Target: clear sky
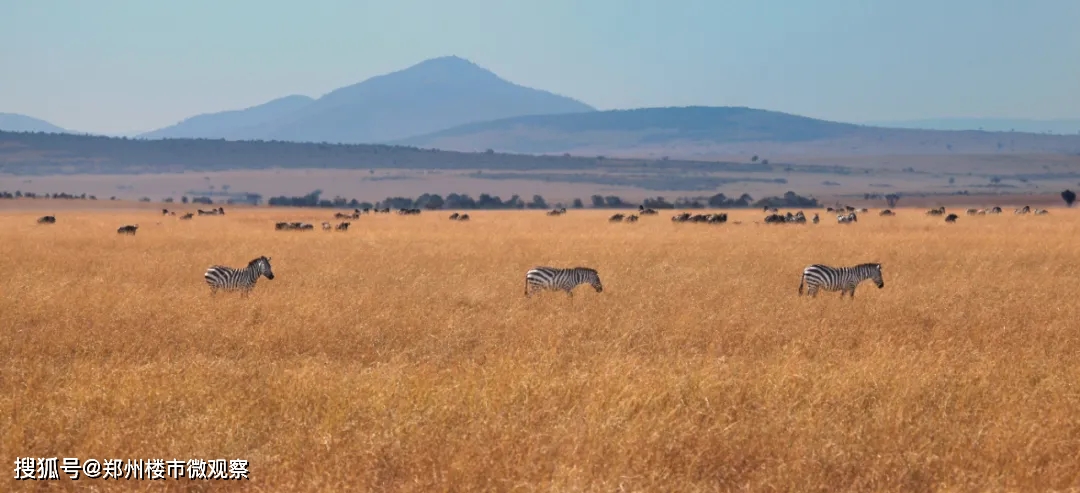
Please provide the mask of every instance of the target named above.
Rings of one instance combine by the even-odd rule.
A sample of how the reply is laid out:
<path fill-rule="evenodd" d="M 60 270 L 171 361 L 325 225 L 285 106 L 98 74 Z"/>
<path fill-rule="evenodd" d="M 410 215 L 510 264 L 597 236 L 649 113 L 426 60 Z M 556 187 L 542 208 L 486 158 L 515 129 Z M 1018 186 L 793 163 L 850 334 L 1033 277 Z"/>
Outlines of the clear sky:
<path fill-rule="evenodd" d="M 112 133 L 145 131 L 167 126 L 194 114 L 247 107 L 293 93 L 314 96 L 437 56 L 456 55 L 468 59 L 513 82 L 570 96 L 602 109 L 650 106 L 719 105 L 749 106 L 842 121 L 887 120 L 944 117 L 1076 118 L 1080 109 L 1080 0 L 540 0 L 344 0 L 340 1 L 222 0 L 147 1 L 143 0 L 0 0 L 0 112 L 22 113 L 77 131 Z"/>

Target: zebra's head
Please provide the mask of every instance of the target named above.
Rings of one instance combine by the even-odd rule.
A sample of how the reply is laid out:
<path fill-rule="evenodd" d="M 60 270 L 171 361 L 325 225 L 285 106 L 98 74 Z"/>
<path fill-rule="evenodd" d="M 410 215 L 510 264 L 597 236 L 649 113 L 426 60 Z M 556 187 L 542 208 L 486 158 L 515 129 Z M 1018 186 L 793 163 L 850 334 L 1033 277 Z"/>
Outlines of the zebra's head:
<path fill-rule="evenodd" d="M 879 289 L 883 288 L 884 285 L 880 263 L 866 264 L 870 270 L 870 277 L 876 284 Z"/>
<path fill-rule="evenodd" d="M 603 291 L 603 287 L 597 271 L 595 269 L 587 268 L 578 268 L 585 272 L 587 281 L 595 290 L 599 293 Z"/>
<path fill-rule="evenodd" d="M 271 280 L 275 279 L 273 274 L 270 262 L 270 257 L 262 256 L 249 262 L 249 268 L 254 268 L 259 274 L 264 275 L 267 279 Z"/>

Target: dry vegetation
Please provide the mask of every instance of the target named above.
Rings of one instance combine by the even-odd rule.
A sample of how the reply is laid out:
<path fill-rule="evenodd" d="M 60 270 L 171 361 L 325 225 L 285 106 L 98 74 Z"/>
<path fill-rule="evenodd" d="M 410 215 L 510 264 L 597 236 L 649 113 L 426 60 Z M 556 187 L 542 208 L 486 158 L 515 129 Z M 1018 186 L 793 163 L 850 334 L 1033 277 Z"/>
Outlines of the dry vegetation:
<path fill-rule="evenodd" d="M 605 213 L 573 211 L 560 218 L 539 212 L 475 212 L 470 223 L 449 222 L 443 214 L 364 216 L 346 233 L 273 231 L 274 220 L 326 221 L 327 211 L 235 209 L 225 217 L 163 218 L 149 211 L 65 211 L 54 226 L 38 226 L 29 211 L 0 214 L 0 417 L 0 457 L 161 458 L 249 459 L 250 482 L 170 480 L 156 487 L 293 491 L 729 491 L 977 491 L 1069 489 L 1080 485 L 1080 341 L 1075 283 L 1080 274 L 1079 213 L 1055 208 L 1049 216 L 962 217 L 954 226 L 905 208 L 893 219 L 865 213 L 857 225 L 755 225 L 759 212 L 735 211 L 728 225 L 671 224 L 666 213 L 631 224 L 608 224 Z M 868 261 L 884 263 L 885 289 L 863 284 L 852 301 L 828 292 L 813 300 L 796 296 L 801 268 L 810 263 L 853 264 Z M 581 287 L 572 301 L 558 292 L 525 300 L 523 275 L 532 265 L 591 266 L 600 270 L 604 293 Z M 240 267 L 259 255 L 272 256 L 276 280 L 261 279 L 250 299 L 224 294 L 212 300 L 201 273 L 214 262 Z M 16 483 L 10 469 L 2 490 L 85 487 L 144 490 L 151 482 L 89 480 Z M 116 235 L 116 226 L 140 223 L 136 237 Z"/>

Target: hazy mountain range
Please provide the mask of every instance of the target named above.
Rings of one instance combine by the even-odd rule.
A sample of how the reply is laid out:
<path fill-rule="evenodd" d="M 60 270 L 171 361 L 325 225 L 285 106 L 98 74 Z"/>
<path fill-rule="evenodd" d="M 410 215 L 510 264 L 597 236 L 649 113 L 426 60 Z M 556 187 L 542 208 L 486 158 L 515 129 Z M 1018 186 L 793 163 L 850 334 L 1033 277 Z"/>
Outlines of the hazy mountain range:
<path fill-rule="evenodd" d="M 0 113 L 0 130 L 18 132 L 36 132 L 59 133 L 70 133 L 69 131 L 43 120 L 19 114 L 5 113 Z"/>
<path fill-rule="evenodd" d="M 571 98 L 514 84 L 465 59 L 451 56 L 427 60 L 416 65 L 335 90 L 316 99 L 301 95 L 290 95 L 248 108 L 194 116 L 168 127 L 137 135 L 138 139 L 195 138 L 344 143 L 386 143 L 472 152 L 489 150 L 522 153 L 582 153 L 637 152 L 691 156 L 715 153 L 769 152 L 777 154 L 810 152 L 841 155 L 877 153 L 904 154 L 1034 152 L 1077 152 L 1080 120 L 940 119 L 885 123 L 875 126 L 833 122 L 766 110 L 734 107 L 649 108 L 601 111 Z M 68 132 L 47 122 L 19 115 L 0 114 L 0 130 Z M 1050 131 L 1075 137 L 1033 135 Z M 982 128 L 987 132 L 955 132 Z"/>
<path fill-rule="evenodd" d="M 173 126 L 139 135 L 146 138 L 208 137 L 234 140 L 249 139 L 346 143 L 377 143 L 423 134 L 467 123 L 524 115 L 587 112 L 595 109 L 573 99 L 517 85 L 500 78 L 493 73 L 459 57 L 442 57 L 425 61 L 400 71 L 374 77 L 359 83 L 335 90 L 317 99 L 291 96 L 247 109 L 195 116 Z"/>

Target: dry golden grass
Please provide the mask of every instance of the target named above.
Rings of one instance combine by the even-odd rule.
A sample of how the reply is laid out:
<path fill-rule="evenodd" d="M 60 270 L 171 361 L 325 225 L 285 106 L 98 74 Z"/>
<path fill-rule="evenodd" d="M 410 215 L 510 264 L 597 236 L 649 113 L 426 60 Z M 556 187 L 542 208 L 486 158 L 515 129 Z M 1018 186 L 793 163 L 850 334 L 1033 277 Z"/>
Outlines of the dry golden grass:
<path fill-rule="evenodd" d="M 64 212 L 53 226 L 38 226 L 28 211 L 0 215 L 0 417 L 0 456 L 11 465 L 16 457 L 248 459 L 251 481 L 101 481 L 15 482 L 11 473 L 1 489 L 95 487 L 109 489 L 247 489 L 263 491 L 958 491 L 1034 491 L 1076 489 L 1080 483 L 1080 329 L 1076 286 L 1080 273 L 1080 213 L 1055 208 L 1049 216 L 962 217 L 954 226 L 905 208 L 893 219 L 865 213 L 857 225 L 755 225 L 757 210 L 730 214 L 740 225 L 672 224 L 669 212 L 631 224 L 608 224 L 605 213 L 574 211 L 557 218 L 538 212 L 474 212 L 470 223 L 449 222 L 444 214 L 364 216 L 346 233 L 274 231 L 274 220 L 326 221 L 325 210 L 234 210 L 224 217 L 163 218 L 150 211 Z M 809 263 L 846 264 L 883 262 L 885 289 L 864 283 L 852 301 L 827 292 L 812 300 L 796 295 L 801 269 Z M 581 286 L 572 300 L 557 292 L 525 300 L 523 273 L 535 265 L 595 267 L 606 285 L 603 294 Z M 249 299 L 225 293 L 212 300 L 201 274 L 212 263 L 240 266 L 260 255 L 272 256 L 276 280 L 262 279 Z M 140 223 L 136 237 L 116 235 L 118 225 Z"/>

